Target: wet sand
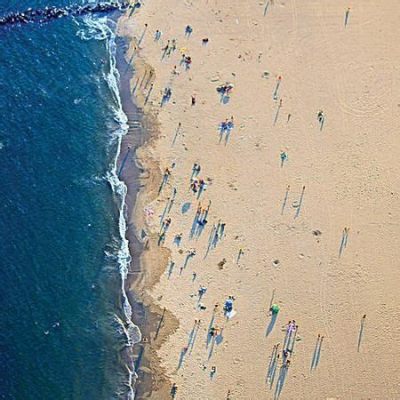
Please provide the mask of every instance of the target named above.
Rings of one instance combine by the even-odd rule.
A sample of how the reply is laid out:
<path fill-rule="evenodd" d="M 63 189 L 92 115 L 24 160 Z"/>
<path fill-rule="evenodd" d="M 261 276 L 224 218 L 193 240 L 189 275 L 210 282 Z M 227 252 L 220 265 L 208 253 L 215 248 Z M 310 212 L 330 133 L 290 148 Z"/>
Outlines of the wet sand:
<path fill-rule="evenodd" d="M 142 334 L 142 341 L 134 346 L 133 352 L 137 379 L 135 386 L 135 399 L 148 398 L 154 390 L 166 398 L 170 389 L 170 383 L 159 366 L 158 356 L 156 352 L 163 342 L 164 338 L 176 328 L 177 324 L 173 316 L 168 312 L 154 305 L 146 292 L 147 289 L 152 287 L 160 274 L 168 256 L 167 252 L 163 255 L 151 239 L 142 237 L 136 227 L 143 223 L 139 217 L 135 221 L 135 210 L 140 204 L 153 198 L 159 178 L 158 174 L 157 163 L 149 159 L 143 161 L 137 153 L 139 148 L 157 137 L 158 131 L 157 123 L 152 115 L 144 115 L 142 110 L 135 102 L 139 100 L 131 96 L 131 80 L 140 73 L 140 67 L 138 63 L 135 72 L 128 62 L 127 52 L 131 42 L 125 38 L 119 38 L 117 61 L 120 77 L 120 92 L 124 111 L 128 118 L 129 130 L 127 135 L 123 137 L 119 159 L 120 177 L 127 186 L 126 206 L 129 247 L 132 259 L 127 282 L 127 293 L 133 309 L 134 323 L 139 327 Z M 153 264 L 161 265 L 158 271 Z M 142 194 L 139 199 L 138 193 Z"/>

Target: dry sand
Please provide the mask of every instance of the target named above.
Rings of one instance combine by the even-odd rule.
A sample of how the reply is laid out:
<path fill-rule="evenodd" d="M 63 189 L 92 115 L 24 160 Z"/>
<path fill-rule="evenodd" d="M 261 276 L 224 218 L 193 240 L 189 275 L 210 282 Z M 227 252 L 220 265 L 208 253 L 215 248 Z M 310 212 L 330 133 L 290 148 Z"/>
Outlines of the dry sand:
<path fill-rule="evenodd" d="M 174 381 L 178 385 L 177 399 L 226 400 L 229 389 L 231 399 L 271 399 L 279 395 L 283 399 L 400 399 L 399 259 L 399 191 L 400 65 L 400 2 L 392 0 L 335 1 L 331 0 L 270 0 L 265 14 L 266 2 L 249 0 L 147 0 L 137 12 L 120 20 L 120 33 L 135 39 L 128 54 L 137 69 L 132 86 L 140 79 L 134 93 L 147 114 L 158 120 L 159 133 L 139 152 L 141 163 L 150 170 L 152 184 L 140 194 L 134 216 L 139 233 L 143 228 L 150 238 L 146 269 L 149 300 L 168 311 L 169 336 L 164 336 L 162 345 L 153 345 L 162 367 L 153 371 L 157 379 L 168 377 L 164 390 Z M 204 207 L 212 201 L 208 223 L 199 237 L 189 238 L 198 200 L 189 188 L 193 163 L 201 164 L 200 176 L 211 181 L 199 200 Z M 286 323 L 294 319 L 299 326 L 289 368 L 283 369 L 280 355 L 273 382 L 267 376 L 274 344 L 283 345 Z M 157 247 L 161 216 L 174 187 L 178 193 L 169 215 L 172 221 L 163 246 Z M 224 239 L 205 257 L 211 228 L 220 221 L 226 224 Z M 235 126 L 227 143 L 219 140 L 218 123 L 234 115 Z M 236 85 L 228 103 L 222 104 L 215 87 L 226 80 Z M 220 305 L 213 324 L 223 331 L 214 345 L 206 341 L 215 303 Z M 234 295 L 236 315 L 227 321 L 221 309 L 227 296 Z M 271 320 L 269 309 L 271 298 L 281 308 L 271 332 L 265 336 Z M 156 192 L 164 169 L 176 163 L 160 196 Z M 161 61 L 162 47 L 175 37 L 178 49 Z M 317 367 L 311 368 L 318 333 L 324 336 Z M 172 90 L 172 99 L 160 108 L 161 91 L 169 85 Z M 181 50 L 194 59 L 188 72 L 180 64 Z M 200 285 L 208 287 L 201 301 L 207 310 L 199 311 L 197 291 Z M 189 342 L 195 319 L 202 319 L 192 348 Z M 141 86 L 146 63 L 155 70 L 146 88 L 147 74 Z M 348 241 L 340 256 L 339 252 L 344 228 L 349 228 Z M 190 248 L 196 249 L 196 254 L 180 272 Z M 324 111 L 325 123 L 321 131 L 317 118 L 318 110 Z M 170 398 L 166 393 L 152 391 L 152 399 Z M 180 248 L 172 242 L 177 233 L 184 234 Z M 194 27 L 190 39 L 183 36 L 187 23 Z M 276 101 L 273 96 L 278 76 L 282 77 Z M 281 168 L 280 152 L 285 151 L 289 158 Z M 362 315 L 367 314 L 360 343 L 359 338 Z M 189 347 L 178 370 L 180 354 L 185 345 Z M 344 24 L 346 7 L 351 7 L 347 28 Z M 163 31 L 160 41 L 153 40 L 156 29 Z M 155 80 L 146 107 L 142 103 Z M 178 122 L 183 126 L 172 146 Z M 153 216 L 144 218 L 144 209 L 155 211 Z M 236 262 L 239 249 L 244 248 L 244 255 Z M 196 95 L 196 105 L 191 107 L 191 94 Z M 216 366 L 216 374 L 210 379 L 211 366 Z M 208 37 L 210 42 L 204 47 L 201 39 Z M 184 204 L 190 203 L 190 210 L 182 212 Z M 289 184 L 286 206 L 281 210 Z M 217 264 L 225 258 L 227 263 L 221 268 Z M 297 207 L 304 187 L 301 209 Z M 176 263 L 169 277 L 170 262 Z M 171 74 L 175 64 L 180 74 Z"/>

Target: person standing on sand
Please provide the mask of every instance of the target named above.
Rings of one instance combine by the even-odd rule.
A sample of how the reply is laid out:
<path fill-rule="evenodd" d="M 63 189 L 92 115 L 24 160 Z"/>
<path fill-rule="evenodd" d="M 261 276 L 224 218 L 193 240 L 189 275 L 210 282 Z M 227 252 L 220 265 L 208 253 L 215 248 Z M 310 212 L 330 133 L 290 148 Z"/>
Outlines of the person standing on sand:
<path fill-rule="evenodd" d="M 320 110 L 317 115 L 317 118 L 320 125 L 320 131 L 322 131 L 325 121 L 325 115 L 323 111 L 321 110 Z"/>
<path fill-rule="evenodd" d="M 283 167 L 284 163 L 287 159 L 288 158 L 287 153 L 283 151 L 283 153 L 282 151 L 280 155 L 281 161 L 281 167 Z"/>
<path fill-rule="evenodd" d="M 283 78 L 279 75 L 277 79 L 276 85 L 273 95 L 273 99 L 276 100 L 277 100 L 278 96 L 278 92 L 282 79 Z"/>
<path fill-rule="evenodd" d="M 161 49 L 163 53 L 162 54 L 162 59 L 164 59 L 165 55 L 166 55 L 170 45 L 170 40 L 168 40 L 166 45 Z"/>
<path fill-rule="evenodd" d="M 226 223 L 222 223 L 220 227 L 221 228 L 220 233 L 220 238 L 222 238 L 224 234 Z"/>
<path fill-rule="evenodd" d="M 160 40 L 162 33 L 161 31 L 157 30 L 156 31 L 154 36 L 154 40 L 156 41 Z"/>
<path fill-rule="evenodd" d="M 193 28 L 189 25 L 187 25 L 185 29 L 185 35 L 186 37 L 190 37 L 193 31 Z"/>
<path fill-rule="evenodd" d="M 176 398 L 175 397 L 177 393 L 177 387 L 176 383 L 173 383 L 172 387 L 171 388 L 170 395 L 171 393 L 172 398 Z"/>
<path fill-rule="evenodd" d="M 186 56 L 184 60 L 184 63 L 186 71 L 189 70 L 192 62 L 192 60 L 190 56 Z"/>
<path fill-rule="evenodd" d="M 244 253 L 243 249 L 241 248 L 240 247 L 237 259 L 237 263 L 239 263 L 241 257 Z"/>
<path fill-rule="evenodd" d="M 347 26 L 349 17 L 350 10 L 350 6 L 349 8 L 347 8 L 345 15 L 345 27 Z"/>
<path fill-rule="evenodd" d="M 174 52 L 176 49 L 176 39 L 172 39 L 171 47 L 171 51 Z"/>
<path fill-rule="evenodd" d="M 191 104 L 193 107 L 196 103 L 196 99 L 195 95 L 192 95 L 191 98 Z"/>
<path fill-rule="evenodd" d="M 180 73 L 177 71 L 177 67 L 176 64 L 173 68 L 172 73 L 172 75 L 177 75 Z"/>

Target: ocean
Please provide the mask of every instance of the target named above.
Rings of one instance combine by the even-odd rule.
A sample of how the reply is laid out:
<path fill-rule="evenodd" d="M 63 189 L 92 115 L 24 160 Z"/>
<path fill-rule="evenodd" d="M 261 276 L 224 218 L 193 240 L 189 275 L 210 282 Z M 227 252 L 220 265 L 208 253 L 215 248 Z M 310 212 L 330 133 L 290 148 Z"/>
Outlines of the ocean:
<path fill-rule="evenodd" d="M 0 27 L 0 172 L 0 286 L 0 399 L 42 400 L 81 399 L 133 399 L 134 373 L 126 349 L 141 336 L 131 322 L 131 310 L 124 291 L 129 256 L 123 211 L 126 187 L 117 177 L 117 161 L 122 136 L 127 132 L 127 120 L 122 110 L 118 89 L 118 73 L 115 66 L 115 21 L 105 16 L 89 16 L 80 18 L 64 18 L 43 24 Z M 24 9 L 71 5 L 71 0 L 0 0 L 0 15 Z"/>

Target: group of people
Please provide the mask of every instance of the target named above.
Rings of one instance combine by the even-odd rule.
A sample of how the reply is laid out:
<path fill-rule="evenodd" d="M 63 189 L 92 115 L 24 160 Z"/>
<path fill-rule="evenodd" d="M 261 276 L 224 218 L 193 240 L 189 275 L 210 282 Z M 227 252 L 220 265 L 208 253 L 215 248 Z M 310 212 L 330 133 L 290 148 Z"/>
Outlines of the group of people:
<path fill-rule="evenodd" d="M 192 63 L 192 58 L 189 56 L 185 54 L 182 54 L 182 56 L 180 64 L 184 66 L 187 71 L 190 67 Z"/>
<path fill-rule="evenodd" d="M 290 320 L 292 321 L 289 321 L 286 327 L 286 333 L 283 345 L 282 354 L 283 366 L 285 367 L 289 367 L 290 363 L 290 359 L 289 358 L 293 351 L 296 338 L 299 326 L 297 325 L 295 320 Z"/>
<path fill-rule="evenodd" d="M 231 131 L 234 127 L 234 119 L 232 115 L 230 119 L 225 119 L 225 121 L 221 122 L 219 127 L 221 132 L 227 132 Z"/>
<path fill-rule="evenodd" d="M 292 353 L 298 329 L 298 326 L 295 321 L 289 321 L 282 350 L 282 366 L 287 369 L 290 364 L 290 357 Z M 211 204 L 210 200 L 206 208 L 199 202 L 195 215 L 191 236 L 197 235 L 197 237 L 208 222 L 208 217 Z M 205 180 L 199 176 L 201 171 L 201 167 L 199 163 L 193 163 L 192 172 L 190 179 L 190 190 L 199 197 L 206 188 L 207 184 Z M 226 223 L 220 221 L 211 228 L 208 249 L 215 248 L 218 242 L 224 237 L 225 233 Z M 229 138 L 229 134 L 234 127 L 234 117 L 232 116 L 219 123 L 219 130 L 221 135 L 226 134 Z M 230 318 L 236 314 L 233 309 L 235 297 L 230 295 L 225 302 L 223 308 L 223 312 L 226 317 Z M 234 87 L 232 83 L 227 82 L 217 87 L 217 92 L 220 93 L 222 98 L 231 94 Z M 175 39 L 167 41 L 166 45 L 162 49 L 163 53 L 163 57 L 171 55 L 176 49 L 177 45 Z M 208 337 L 213 341 L 220 333 L 220 329 L 211 323 L 207 332 Z M 200 301 L 208 289 L 202 285 L 198 290 L 198 306 L 199 311 L 207 309 Z M 180 64 L 185 65 L 186 69 L 190 68 L 192 61 L 191 57 L 186 54 L 182 50 L 182 55 Z M 165 234 L 171 222 L 171 218 L 169 216 L 164 222 L 161 230 L 162 240 L 165 240 Z M 184 265 L 181 269 L 181 274 L 188 262 L 188 260 L 196 255 L 196 249 L 191 249 L 187 254 Z M 164 90 L 162 103 L 169 99 L 171 95 L 171 90 L 169 87 Z M 174 236 L 174 243 L 180 246 L 182 239 L 182 232 Z M 274 93 L 274 97 L 276 97 L 281 83 L 281 76 L 278 76 L 277 83 Z M 185 36 L 190 37 L 194 29 L 188 25 L 185 29 Z M 174 382 L 171 389 L 171 395 L 175 398 L 177 391 L 177 386 Z M 287 159 L 287 153 L 282 151 L 280 155 L 282 165 Z M 156 41 L 160 40 L 162 34 L 161 31 L 157 30 L 154 37 Z M 216 367 L 212 365 L 210 376 L 213 377 L 216 373 Z M 237 259 L 237 263 L 244 253 L 243 249 L 240 249 Z M 185 347 L 181 356 L 181 360 L 186 356 L 188 347 Z M 192 95 L 192 106 L 196 104 L 196 100 L 194 95 Z M 164 175 L 164 179 L 169 177 L 170 171 L 168 170 Z M 173 70 L 173 75 L 178 75 L 176 65 Z M 196 279 L 198 273 L 194 272 L 192 280 Z M 200 326 L 196 319 L 195 326 L 197 330 Z M 276 344 L 276 353 L 279 347 Z M 281 100 L 278 107 L 282 106 Z M 213 308 L 215 313 L 217 308 Z"/>
<path fill-rule="evenodd" d="M 207 220 L 209 212 L 211 206 L 211 202 L 210 200 L 207 207 L 202 207 L 201 203 L 199 202 L 195 217 L 195 223 L 203 227 L 204 226 L 207 224 L 208 220 Z"/>
<path fill-rule="evenodd" d="M 207 189 L 207 185 L 206 181 L 202 178 L 198 177 L 198 175 L 200 172 L 201 168 L 199 164 L 195 163 L 192 168 L 192 173 L 190 179 L 190 187 L 193 193 L 197 194 L 197 198 L 199 198 L 203 191 Z"/>
<path fill-rule="evenodd" d="M 190 186 L 193 193 L 197 193 L 198 195 L 197 197 L 199 198 L 202 192 L 206 189 L 207 185 L 204 179 L 200 178 L 194 178 L 191 183 Z"/>
<path fill-rule="evenodd" d="M 177 48 L 176 39 L 171 39 L 173 40 L 168 40 L 165 46 L 161 49 L 163 53 L 162 54 L 162 58 L 164 58 L 166 56 L 170 56 L 176 49 Z M 161 32 L 157 30 L 155 34 L 155 40 L 159 40 L 161 36 Z"/>
<path fill-rule="evenodd" d="M 221 94 L 222 96 L 226 96 L 230 95 L 233 90 L 234 86 L 232 83 L 226 82 L 227 83 L 217 86 L 217 92 Z"/>

